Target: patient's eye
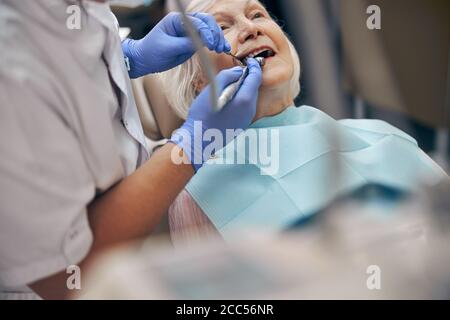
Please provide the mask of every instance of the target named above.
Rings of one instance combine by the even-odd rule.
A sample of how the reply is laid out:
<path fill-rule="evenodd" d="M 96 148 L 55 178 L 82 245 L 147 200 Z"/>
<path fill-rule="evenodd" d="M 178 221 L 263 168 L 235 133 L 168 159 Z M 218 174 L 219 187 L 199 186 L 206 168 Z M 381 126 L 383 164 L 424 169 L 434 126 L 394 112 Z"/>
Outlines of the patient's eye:
<path fill-rule="evenodd" d="M 264 14 L 263 13 L 258 11 L 258 12 L 253 13 L 252 16 L 253 19 L 263 18 L 264 16 Z"/>
<path fill-rule="evenodd" d="M 216 18 L 217 23 L 223 31 L 227 30 L 231 28 L 234 22 L 233 21 L 231 18 L 227 17 L 219 16 L 221 17 Z"/>

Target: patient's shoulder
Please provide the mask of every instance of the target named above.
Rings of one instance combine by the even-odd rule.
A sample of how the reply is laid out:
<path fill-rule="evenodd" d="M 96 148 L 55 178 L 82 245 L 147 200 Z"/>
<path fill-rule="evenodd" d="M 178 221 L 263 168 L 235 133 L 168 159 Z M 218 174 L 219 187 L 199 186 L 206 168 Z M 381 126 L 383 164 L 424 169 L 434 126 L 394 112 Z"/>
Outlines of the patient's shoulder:
<path fill-rule="evenodd" d="M 412 143 L 417 145 L 417 141 L 411 136 L 400 129 L 383 120 L 373 119 L 346 119 L 338 121 L 340 124 L 352 130 L 356 130 L 362 132 L 378 134 L 387 135 L 394 135 L 407 140 Z"/>

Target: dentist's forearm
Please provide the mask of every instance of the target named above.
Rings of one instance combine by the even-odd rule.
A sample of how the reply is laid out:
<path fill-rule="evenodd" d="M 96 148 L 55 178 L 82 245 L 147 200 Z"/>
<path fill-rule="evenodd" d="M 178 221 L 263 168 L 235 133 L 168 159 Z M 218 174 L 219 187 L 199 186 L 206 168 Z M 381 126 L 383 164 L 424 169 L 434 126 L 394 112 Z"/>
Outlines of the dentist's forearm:
<path fill-rule="evenodd" d="M 134 173 L 123 180 L 104 194 L 95 199 L 88 207 L 89 222 L 94 236 L 93 244 L 88 254 L 79 265 L 83 273 L 97 256 L 112 246 L 141 238 L 149 235 L 154 228 L 160 221 L 176 197 L 182 190 L 194 174 L 194 168 L 189 164 L 176 165 L 171 159 L 172 151 L 180 151 L 179 147 L 169 142 L 154 154 L 151 159 Z M 63 269 L 59 273 L 29 285 L 37 294 L 46 299 L 62 299 L 69 298 L 71 293 L 67 288 L 66 283 L 68 274 Z M 82 277 L 82 290 L 84 287 L 84 278 Z M 76 294 L 83 294 L 77 290 Z"/>
<path fill-rule="evenodd" d="M 89 207 L 89 216 L 91 227 L 95 236 L 94 246 L 99 248 L 148 235 L 159 222 L 177 196 L 182 190 L 195 173 L 190 164 L 176 165 L 171 159 L 171 153 L 174 148 L 180 149 L 176 145 L 169 143 L 163 147 L 145 164 L 135 172 L 92 203 Z"/>

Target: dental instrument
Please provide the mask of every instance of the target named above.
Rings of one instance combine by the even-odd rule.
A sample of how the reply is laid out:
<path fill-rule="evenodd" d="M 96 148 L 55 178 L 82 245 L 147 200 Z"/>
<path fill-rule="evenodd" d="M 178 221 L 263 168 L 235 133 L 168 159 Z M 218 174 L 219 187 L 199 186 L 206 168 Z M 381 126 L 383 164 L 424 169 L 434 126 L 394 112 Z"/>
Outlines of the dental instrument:
<path fill-rule="evenodd" d="M 219 111 L 229 102 L 233 99 L 248 74 L 249 70 L 247 66 L 246 59 L 242 60 L 230 53 L 226 53 L 231 56 L 245 66 L 242 76 L 236 81 L 227 86 L 222 92 L 218 99 L 218 109 Z M 262 57 L 256 57 L 255 59 L 259 64 L 262 68 L 265 64 L 265 59 Z"/>
<path fill-rule="evenodd" d="M 242 66 L 246 66 L 246 62 L 244 58 L 244 60 L 242 60 L 233 54 L 231 52 L 232 51 L 224 53 L 230 56 L 235 60 Z"/>
<path fill-rule="evenodd" d="M 205 70 L 205 75 L 210 85 L 210 99 L 211 107 L 214 112 L 218 112 L 220 110 L 218 106 L 218 93 L 217 84 L 215 80 L 214 68 L 211 61 L 206 52 L 203 48 L 202 41 L 200 37 L 188 16 L 185 9 L 184 5 L 181 0 L 175 0 L 175 3 L 178 9 L 182 16 L 183 22 L 186 28 L 187 33 L 192 40 L 195 47 L 196 47 L 201 65 L 203 70 Z"/>

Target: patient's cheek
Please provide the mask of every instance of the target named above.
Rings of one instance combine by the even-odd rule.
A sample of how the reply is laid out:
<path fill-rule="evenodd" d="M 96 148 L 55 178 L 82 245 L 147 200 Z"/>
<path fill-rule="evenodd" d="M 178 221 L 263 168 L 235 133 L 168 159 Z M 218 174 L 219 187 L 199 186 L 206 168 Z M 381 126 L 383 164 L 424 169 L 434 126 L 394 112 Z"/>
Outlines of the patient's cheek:
<path fill-rule="evenodd" d="M 215 67 L 217 72 L 219 72 L 225 69 L 229 69 L 234 67 L 235 65 L 233 62 L 233 58 L 227 55 L 223 54 L 211 54 L 210 56 L 213 64 Z"/>
<path fill-rule="evenodd" d="M 231 58 L 227 55 L 221 55 L 210 53 L 209 56 L 211 60 L 213 65 L 218 73 L 223 70 L 232 68 L 236 65 L 233 64 L 233 59 Z M 203 73 L 201 77 L 195 81 L 194 82 L 194 86 L 197 93 L 200 93 L 208 84 L 207 76 Z"/>

